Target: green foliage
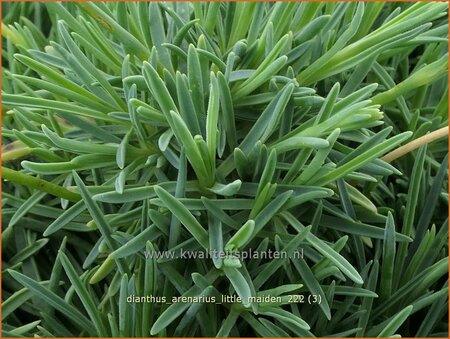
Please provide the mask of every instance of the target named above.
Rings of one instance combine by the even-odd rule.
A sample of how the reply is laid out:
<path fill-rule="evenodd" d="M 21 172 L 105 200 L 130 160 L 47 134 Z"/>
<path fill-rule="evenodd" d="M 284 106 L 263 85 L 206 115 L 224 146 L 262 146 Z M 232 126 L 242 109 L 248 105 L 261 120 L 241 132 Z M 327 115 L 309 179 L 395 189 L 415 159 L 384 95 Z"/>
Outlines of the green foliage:
<path fill-rule="evenodd" d="M 435 2 L 222 2 L 4 2 L 2 30 L 2 159 L 3 336 L 68 337 L 231 336 L 306 337 L 315 336 L 368 337 L 403 336 L 446 337 L 448 296 L 448 139 L 439 139 L 389 163 L 381 157 L 400 146 L 448 124 L 448 48 L 446 3 Z M 227 252 L 226 257 L 176 258 L 184 251 Z M 250 249 L 258 253 L 280 251 L 288 256 L 271 259 L 239 256 Z M 128 298 L 149 296 L 160 301 L 142 302 Z M 169 251 L 174 257 L 154 257 L 156 251 Z M 219 303 L 225 296 L 241 297 L 226 303 Z M 218 303 L 198 302 L 194 299 L 214 298 Z"/>

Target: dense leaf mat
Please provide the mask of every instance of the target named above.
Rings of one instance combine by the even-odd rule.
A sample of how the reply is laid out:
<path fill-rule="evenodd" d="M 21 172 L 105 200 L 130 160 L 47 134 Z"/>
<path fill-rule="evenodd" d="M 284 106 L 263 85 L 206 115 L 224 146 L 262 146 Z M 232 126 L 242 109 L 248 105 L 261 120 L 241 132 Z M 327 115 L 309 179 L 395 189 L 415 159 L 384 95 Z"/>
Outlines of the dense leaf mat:
<path fill-rule="evenodd" d="M 448 124 L 447 47 L 447 4 L 437 2 L 397 3 L 369 2 L 187 3 L 128 2 L 4 3 L 2 31 L 3 241 L 2 309 L 3 335 L 36 337 L 101 336 L 267 336 L 271 337 L 342 336 L 447 336 L 447 259 L 448 249 L 447 138 L 421 139 L 421 147 L 387 159 L 384 155 L 430 132 L 441 130 Z M 182 259 L 182 252 L 226 251 L 226 256 Z M 260 256 L 245 260 L 242 254 L 251 249 Z M 155 257 L 156 251 L 169 251 L 174 257 Z M 262 257 L 271 251 L 283 257 Z M 222 297 L 235 298 L 221 304 Z"/>

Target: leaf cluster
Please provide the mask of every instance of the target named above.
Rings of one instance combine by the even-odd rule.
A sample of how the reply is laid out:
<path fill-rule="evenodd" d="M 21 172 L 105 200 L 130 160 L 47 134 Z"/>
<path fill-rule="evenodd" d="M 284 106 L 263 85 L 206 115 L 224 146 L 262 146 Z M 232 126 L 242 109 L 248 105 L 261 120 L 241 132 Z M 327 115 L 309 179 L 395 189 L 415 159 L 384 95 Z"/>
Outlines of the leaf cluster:
<path fill-rule="evenodd" d="M 27 3 L 4 3 L 2 30 L 2 137 L 3 145 L 2 222 L 3 226 L 2 325 L 4 336 L 74 337 L 226 336 L 297 337 L 326 336 L 350 337 L 447 336 L 448 269 L 448 142 L 440 139 L 388 164 L 382 156 L 405 143 L 448 124 L 448 48 L 446 4 L 437 2 L 397 3 L 373 2 L 69 2 Z M 128 303 L 127 296 L 216 297 L 238 295 L 242 303 Z M 147 258 L 146 253 L 192 251 L 232 251 L 234 257 L 205 259 Z M 283 251 L 288 258 L 242 260 L 236 253 L 251 249 L 258 252 Z M 267 296 L 280 297 L 281 302 L 250 302 L 249 297 Z M 292 302 L 297 296 L 312 297 L 320 303 Z M 291 255 L 298 250 L 304 254 L 300 259 Z"/>

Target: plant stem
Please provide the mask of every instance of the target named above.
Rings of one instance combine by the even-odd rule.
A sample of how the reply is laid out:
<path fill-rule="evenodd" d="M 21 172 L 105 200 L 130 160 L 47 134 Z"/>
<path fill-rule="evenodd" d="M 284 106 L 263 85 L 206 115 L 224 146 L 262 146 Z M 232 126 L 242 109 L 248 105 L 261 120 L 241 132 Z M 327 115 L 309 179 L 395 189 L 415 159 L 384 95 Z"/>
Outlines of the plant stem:
<path fill-rule="evenodd" d="M 50 194 L 70 201 L 79 201 L 82 197 L 77 193 L 73 192 L 65 188 L 42 179 L 34 177 L 30 175 L 8 168 L 2 166 L 2 179 L 18 183 L 28 187 L 37 189 L 41 191 L 46 192 Z"/>
<path fill-rule="evenodd" d="M 438 139 L 448 136 L 449 132 L 449 128 L 447 126 L 427 134 L 408 143 L 396 149 L 382 157 L 382 160 L 389 163 L 398 158 L 418 148 L 422 145 L 430 143 Z"/>

